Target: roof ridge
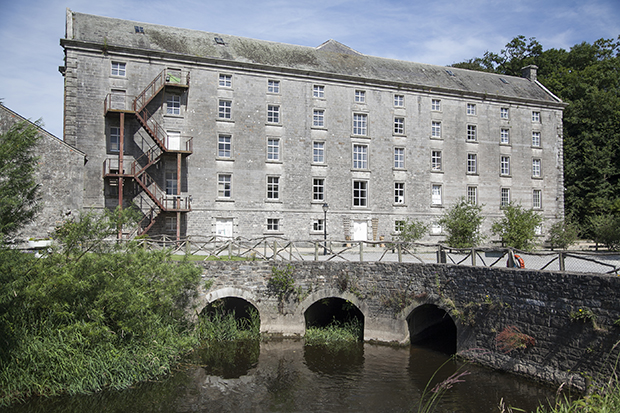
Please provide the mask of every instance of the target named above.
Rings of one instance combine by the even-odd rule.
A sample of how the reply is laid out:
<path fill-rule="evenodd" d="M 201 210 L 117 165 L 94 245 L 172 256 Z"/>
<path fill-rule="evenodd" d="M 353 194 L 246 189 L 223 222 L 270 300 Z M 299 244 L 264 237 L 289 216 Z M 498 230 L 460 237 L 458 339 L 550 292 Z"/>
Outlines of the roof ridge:
<path fill-rule="evenodd" d="M 363 54 L 342 43 L 337 41 L 333 39 L 329 39 L 314 49 L 321 51 L 326 51 L 345 54 L 353 55 L 364 56 Z"/>

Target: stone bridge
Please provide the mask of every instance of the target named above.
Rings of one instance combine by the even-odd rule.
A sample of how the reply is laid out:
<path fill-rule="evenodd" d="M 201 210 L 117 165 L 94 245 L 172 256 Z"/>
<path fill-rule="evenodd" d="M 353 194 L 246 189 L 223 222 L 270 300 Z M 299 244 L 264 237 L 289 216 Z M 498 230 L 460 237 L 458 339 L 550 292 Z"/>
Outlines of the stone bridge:
<path fill-rule="evenodd" d="M 618 355 L 615 344 L 619 340 L 620 306 L 617 294 L 620 289 L 620 276 L 461 266 L 443 264 L 327 262 L 211 261 L 202 263 L 204 283 L 196 303 L 196 313 L 218 300 L 234 300 L 254 306 L 260 315 L 262 333 L 280 336 L 303 336 L 306 326 L 320 318 L 329 318 L 339 302 L 356 311 L 364 326 L 364 340 L 403 344 L 435 337 L 435 343 L 464 357 L 494 368 L 536 377 L 554 383 L 565 382 L 579 388 L 585 387 L 584 377 L 607 373 Z M 287 278 L 295 282 L 287 288 L 275 286 L 274 280 Z"/>

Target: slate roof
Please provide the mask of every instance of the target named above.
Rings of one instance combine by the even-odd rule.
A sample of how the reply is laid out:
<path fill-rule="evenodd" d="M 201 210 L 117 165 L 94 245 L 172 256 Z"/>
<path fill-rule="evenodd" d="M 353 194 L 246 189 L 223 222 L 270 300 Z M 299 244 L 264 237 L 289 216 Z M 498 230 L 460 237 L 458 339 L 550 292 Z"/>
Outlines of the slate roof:
<path fill-rule="evenodd" d="M 252 39 L 224 34 L 177 28 L 85 14 L 68 11 L 68 30 L 72 29 L 72 33 L 67 33 L 67 39 L 77 41 L 99 44 L 107 44 L 110 48 L 115 47 L 137 49 L 152 52 L 170 53 L 195 58 L 215 59 L 222 63 L 260 65 L 268 66 L 274 69 L 287 69 L 334 77 L 342 77 L 440 92 L 482 95 L 529 100 L 562 105 L 560 100 L 538 83 L 522 78 L 489 73 L 364 55 L 334 40 L 330 40 L 317 47 L 302 46 Z"/>

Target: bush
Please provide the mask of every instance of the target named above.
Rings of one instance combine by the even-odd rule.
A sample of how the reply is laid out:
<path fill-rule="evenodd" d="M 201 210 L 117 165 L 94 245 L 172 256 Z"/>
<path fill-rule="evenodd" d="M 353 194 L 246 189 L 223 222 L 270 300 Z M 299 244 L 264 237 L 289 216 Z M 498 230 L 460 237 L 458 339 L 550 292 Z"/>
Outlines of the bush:
<path fill-rule="evenodd" d="M 506 245 L 520 250 L 531 251 L 535 246 L 536 230 L 542 222 L 542 216 L 531 209 L 527 210 L 518 204 L 511 203 L 501 208 L 505 216 L 498 221 L 494 222 L 491 229 L 493 234 L 500 236 Z"/>
<path fill-rule="evenodd" d="M 394 238 L 394 240 L 408 243 L 412 243 L 417 241 L 425 236 L 428 232 L 429 228 L 429 224 L 426 224 L 420 220 L 407 218 L 407 220 L 399 223 L 398 228 L 397 227 L 398 233 Z"/>
<path fill-rule="evenodd" d="M 482 215 L 482 207 L 471 203 L 462 197 L 444 213 L 438 222 L 442 227 L 446 234 L 446 241 L 449 246 L 455 248 L 470 248 L 479 245 L 484 239 L 480 229 L 482 223 L 484 219 Z"/>
<path fill-rule="evenodd" d="M 590 227 L 594 242 L 601 244 L 614 251 L 620 247 L 620 218 L 611 214 L 604 215 L 597 215 L 589 218 Z"/>
<path fill-rule="evenodd" d="M 552 250 L 554 248 L 566 249 L 572 245 L 578 238 L 578 229 L 576 225 L 571 222 L 563 220 L 553 224 L 549 230 L 547 241 L 551 246 Z"/>

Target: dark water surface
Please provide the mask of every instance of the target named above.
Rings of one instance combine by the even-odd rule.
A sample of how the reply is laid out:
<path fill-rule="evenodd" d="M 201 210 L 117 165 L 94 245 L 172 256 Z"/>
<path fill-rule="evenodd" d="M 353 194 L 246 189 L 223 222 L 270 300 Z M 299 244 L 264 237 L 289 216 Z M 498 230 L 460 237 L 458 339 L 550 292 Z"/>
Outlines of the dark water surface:
<path fill-rule="evenodd" d="M 127 412 L 366 412 L 417 412 L 420 397 L 429 382 L 434 385 L 456 372 L 469 372 L 461 383 L 457 383 L 443 395 L 438 412 L 469 412 L 474 413 L 497 412 L 500 399 L 504 398 L 507 404 L 529 411 L 535 410 L 538 404 L 555 398 L 554 389 L 514 376 L 451 360 L 437 371 L 450 356 L 420 347 L 392 347 L 361 343 L 332 349 L 304 346 L 303 341 L 285 340 L 231 345 L 209 352 L 196 352 L 189 363 L 171 377 L 161 382 L 146 383 L 125 391 L 108 391 L 89 396 L 62 397 L 36 400 L 0 412 L 66 412 L 70 413 Z M 435 379 L 430 379 L 437 370 Z"/>

